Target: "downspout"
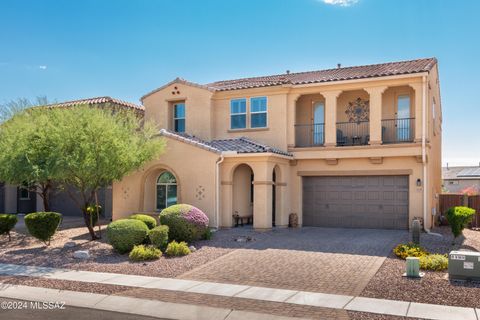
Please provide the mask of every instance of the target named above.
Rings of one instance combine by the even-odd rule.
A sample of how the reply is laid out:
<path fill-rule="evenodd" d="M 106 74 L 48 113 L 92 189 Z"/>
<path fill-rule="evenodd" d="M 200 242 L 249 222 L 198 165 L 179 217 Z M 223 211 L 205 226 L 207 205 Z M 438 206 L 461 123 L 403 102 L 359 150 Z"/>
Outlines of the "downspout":
<path fill-rule="evenodd" d="M 219 227 L 219 222 L 220 202 L 220 184 L 221 186 L 220 177 L 220 165 L 224 160 L 224 155 L 222 151 L 220 158 L 216 161 L 215 176 L 215 191 L 216 189 L 215 196 L 215 227 L 218 231 Z"/>
<path fill-rule="evenodd" d="M 424 228 L 427 233 L 431 232 L 427 226 L 427 184 L 427 175 L 426 152 L 426 95 L 426 76 L 423 76 L 422 79 L 422 154 L 423 176 L 423 214 Z"/>

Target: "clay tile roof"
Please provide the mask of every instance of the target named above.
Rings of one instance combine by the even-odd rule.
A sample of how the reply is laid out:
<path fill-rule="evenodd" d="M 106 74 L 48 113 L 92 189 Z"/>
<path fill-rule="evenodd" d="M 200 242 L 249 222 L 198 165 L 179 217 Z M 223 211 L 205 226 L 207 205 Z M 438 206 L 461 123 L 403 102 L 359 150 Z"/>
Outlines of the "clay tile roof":
<path fill-rule="evenodd" d="M 139 105 L 106 96 L 105 97 L 101 97 L 82 99 L 51 104 L 45 107 L 67 107 L 79 105 L 86 105 L 107 104 L 111 104 L 116 105 L 122 107 L 131 108 L 140 111 L 144 112 L 144 107 Z"/>
<path fill-rule="evenodd" d="M 414 60 L 377 64 L 339 68 L 323 70 L 283 74 L 231 80 L 219 81 L 204 85 L 207 87 L 217 91 L 222 91 L 261 87 L 273 86 L 289 84 L 296 85 L 358 79 L 409 74 L 425 72 L 430 71 L 437 62 L 436 58 L 427 58 Z"/>
<path fill-rule="evenodd" d="M 218 153 L 232 151 L 239 153 L 272 153 L 287 156 L 292 156 L 292 154 L 274 147 L 272 147 L 244 137 L 227 139 L 218 139 L 209 141 L 203 140 L 197 137 L 184 133 L 173 132 L 165 129 L 160 130 L 160 135 L 164 136 L 196 146 L 206 150 Z"/>

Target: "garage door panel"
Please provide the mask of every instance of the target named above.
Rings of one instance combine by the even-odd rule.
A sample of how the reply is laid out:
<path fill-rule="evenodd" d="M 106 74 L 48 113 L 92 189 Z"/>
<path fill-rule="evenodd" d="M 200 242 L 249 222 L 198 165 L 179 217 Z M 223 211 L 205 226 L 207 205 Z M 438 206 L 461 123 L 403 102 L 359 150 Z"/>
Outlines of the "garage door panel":
<path fill-rule="evenodd" d="M 408 176 L 357 176 L 345 177 L 303 177 L 303 225 L 308 226 L 339 227 L 402 229 L 408 228 Z"/>

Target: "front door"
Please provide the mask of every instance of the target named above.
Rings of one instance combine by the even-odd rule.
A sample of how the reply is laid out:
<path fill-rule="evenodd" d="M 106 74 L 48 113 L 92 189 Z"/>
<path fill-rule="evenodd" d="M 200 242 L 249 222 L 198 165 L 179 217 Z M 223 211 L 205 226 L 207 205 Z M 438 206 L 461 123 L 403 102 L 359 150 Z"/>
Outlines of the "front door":
<path fill-rule="evenodd" d="M 313 144 L 316 145 L 323 145 L 324 141 L 324 103 L 322 102 L 315 102 L 313 105 Z"/>

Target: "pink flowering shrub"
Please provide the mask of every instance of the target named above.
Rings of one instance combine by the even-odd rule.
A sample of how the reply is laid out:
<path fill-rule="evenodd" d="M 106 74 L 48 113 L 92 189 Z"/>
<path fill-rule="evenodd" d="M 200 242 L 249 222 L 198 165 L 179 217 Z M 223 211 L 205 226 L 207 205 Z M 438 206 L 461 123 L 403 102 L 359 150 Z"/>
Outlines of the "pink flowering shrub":
<path fill-rule="evenodd" d="M 160 224 L 169 226 L 169 239 L 172 240 L 189 242 L 200 239 L 201 237 L 206 231 L 208 227 L 209 220 L 205 213 L 193 206 L 186 204 L 177 204 L 164 209 L 160 214 Z"/>

